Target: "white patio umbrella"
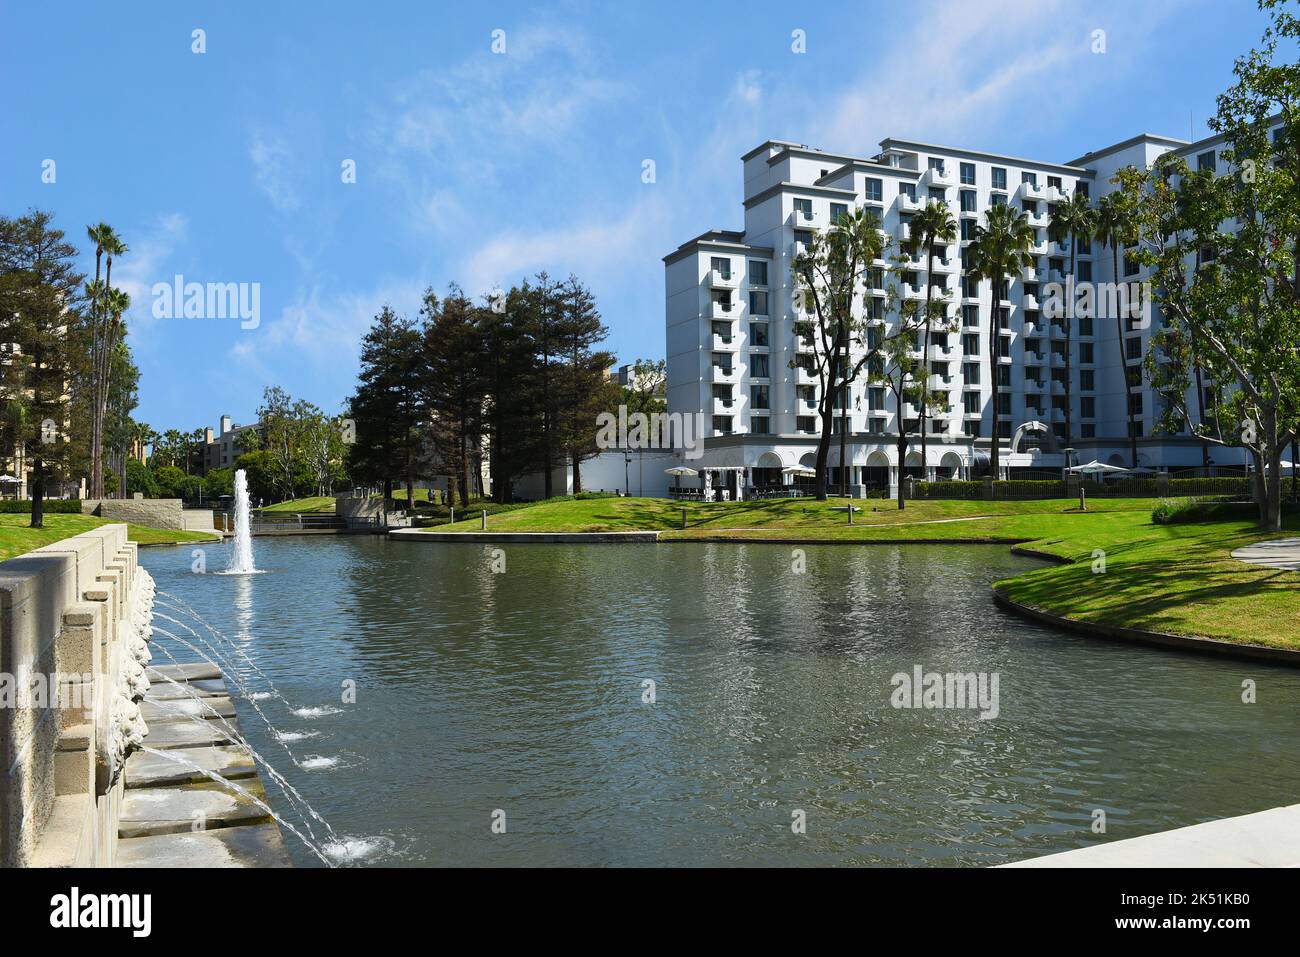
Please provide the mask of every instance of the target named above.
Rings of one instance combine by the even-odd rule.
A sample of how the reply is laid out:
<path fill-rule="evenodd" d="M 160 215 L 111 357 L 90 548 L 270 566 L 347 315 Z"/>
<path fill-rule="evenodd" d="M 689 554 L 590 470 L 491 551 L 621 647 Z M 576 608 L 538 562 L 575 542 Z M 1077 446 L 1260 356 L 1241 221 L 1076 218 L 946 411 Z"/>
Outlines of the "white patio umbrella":
<path fill-rule="evenodd" d="M 0 483 L 7 484 L 20 484 L 21 480 L 14 476 L 6 474 L 4 475 L 0 475 Z"/>
<path fill-rule="evenodd" d="M 680 489 L 680 480 L 682 476 L 696 476 L 700 473 L 693 469 L 685 466 L 677 466 L 665 469 L 665 474 L 676 476 L 675 486 Z"/>
<path fill-rule="evenodd" d="M 816 475 L 816 470 L 806 466 L 798 465 L 800 466 L 789 466 L 782 469 L 782 473 L 807 477 Z"/>
<path fill-rule="evenodd" d="M 1081 465 L 1071 467 L 1069 471 L 1078 473 L 1091 475 L 1099 478 L 1106 474 L 1129 473 L 1128 469 L 1103 463 L 1097 460 L 1092 461 Z"/>

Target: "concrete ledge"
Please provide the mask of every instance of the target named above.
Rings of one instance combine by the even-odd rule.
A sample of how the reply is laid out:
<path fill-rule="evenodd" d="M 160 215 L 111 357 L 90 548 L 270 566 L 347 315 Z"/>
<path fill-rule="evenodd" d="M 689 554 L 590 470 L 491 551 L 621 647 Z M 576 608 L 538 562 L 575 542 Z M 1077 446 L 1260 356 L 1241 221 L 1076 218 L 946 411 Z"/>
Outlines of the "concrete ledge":
<path fill-rule="evenodd" d="M 118 867 L 160 867 L 193 868 L 258 867 L 287 868 L 292 866 L 284 847 L 278 829 L 273 825 L 263 824 L 224 828 L 209 832 L 183 833 L 120 840 L 118 848 Z"/>
<path fill-rule="evenodd" d="M 1203 654 L 1207 653 L 1226 657 L 1265 662 L 1292 667 L 1300 667 L 1300 652 L 1251 644 L 1227 642 L 1210 638 L 1185 636 L 1093 622 L 1061 616 L 1011 599 L 1001 589 L 993 588 L 993 598 L 999 606 L 1028 618 L 1065 630 L 1110 640 L 1159 646 Z"/>
<path fill-rule="evenodd" d="M 589 533 L 567 532 L 494 532 L 490 530 L 478 532 L 440 532 L 428 529 L 411 529 L 392 529 L 388 533 L 390 538 L 406 540 L 419 540 L 441 542 L 516 543 L 553 543 L 574 544 L 607 543 L 656 543 L 659 539 L 659 533 L 652 531 L 609 532 Z"/>
<path fill-rule="evenodd" d="M 1292 805 L 1237 817 L 1229 818 L 1008 864 L 1002 867 L 1073 868 L 1156 868 L 1271 867 L 1300 867 L 1300 805 Z"/>

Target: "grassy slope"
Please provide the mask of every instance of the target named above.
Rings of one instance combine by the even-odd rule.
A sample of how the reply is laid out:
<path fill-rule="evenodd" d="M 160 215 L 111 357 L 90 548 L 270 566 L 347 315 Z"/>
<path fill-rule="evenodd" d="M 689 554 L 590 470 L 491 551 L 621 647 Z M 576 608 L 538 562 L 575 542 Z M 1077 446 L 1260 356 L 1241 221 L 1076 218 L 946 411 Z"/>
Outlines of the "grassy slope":
<path fill-rule="evenodd" d="M 488 518 L 489 531 L 581 531 L 660 530 L 664 538 L 805 539 L 856 541 L 939 540 L 1021 541 L 1035 549 L 1075 560 L 1075 564 L 1038 569 L 999 583 L 1010 597 L 1063 615 L 1112 624 L 1300 649 L 1300 574 L 1253 567 L 1230 558 L 1230 550 L 1262 537 L 1249 521 L 1163 526 L 1150 523 L 1151 499 L 1096 500 L 1081 514 L 1070 501 L 1002 502 L 931 501 L 910 503 L 901 513 L 891 503 L 867 501 L 850 528 L 844 512 L 831 510 L 844 501 L 777 500 L 754 503 L 686 504 L 688 528 L 680 531 L 681 505 L 667 500 L 633 498 L 553 502 Z M 1106 573 L 1092 574 L 1093 551 L 1106 551 Z M 446 528 L 458 531 L 477 531 L 478 517 Z M 1300 520 L 1291 518 L 1287 531 L 1300 530 Z"/>
<path fill-rule="evenodd" d="M 323 512 L 333 514 L 335 510 L 335 498 L 327 496 L 321 496 L 296 499 L 264 507 L 261 511 L 270 512 L 305 513 L 312 513 Z"/>
<path fill-rule="evenodd" d="M 0 560 L 11 558 L 36 548 L 80 533 L 109 522 L 96 517 L 68 514 L 45 515 L 43 529 L 29 529 L 30 516 L 25 514 L 2 514 L 0 518 Z M 200 532 L 168 530 L 129 525 L 129 539 L 144 544 L 156 544 L 214 540 L 214 536 Z"/>

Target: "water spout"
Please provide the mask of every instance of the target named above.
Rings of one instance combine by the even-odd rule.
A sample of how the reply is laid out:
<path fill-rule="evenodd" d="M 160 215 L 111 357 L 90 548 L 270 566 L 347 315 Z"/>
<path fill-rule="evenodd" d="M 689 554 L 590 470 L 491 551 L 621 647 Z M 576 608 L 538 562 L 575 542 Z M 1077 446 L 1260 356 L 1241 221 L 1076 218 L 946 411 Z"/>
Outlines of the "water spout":
<path fill-rule="evenodd" d="M 253 559 L 250 524 L 250 506 L 246 473 L 243 469 L 236 471 L 234 481 L 235 505 L 235 531 L 233 548 L 227 574 L 252 574 L 257 572 Z"/>

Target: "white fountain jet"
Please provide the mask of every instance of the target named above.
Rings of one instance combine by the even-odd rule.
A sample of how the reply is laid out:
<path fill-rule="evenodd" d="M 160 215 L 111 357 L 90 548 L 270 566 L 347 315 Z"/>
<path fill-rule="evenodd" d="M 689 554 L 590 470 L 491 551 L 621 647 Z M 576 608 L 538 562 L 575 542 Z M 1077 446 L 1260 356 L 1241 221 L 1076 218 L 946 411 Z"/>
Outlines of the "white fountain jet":
<path fill-rule="evenodd" d="M 235 505 L 235 531 L 233 548 L 226 574 L 252 574 L 257 573 L 253 557 L 250 524 L 250 506 L 246 473 L 243 469 L 236 471 L 234 481 Z"/>

